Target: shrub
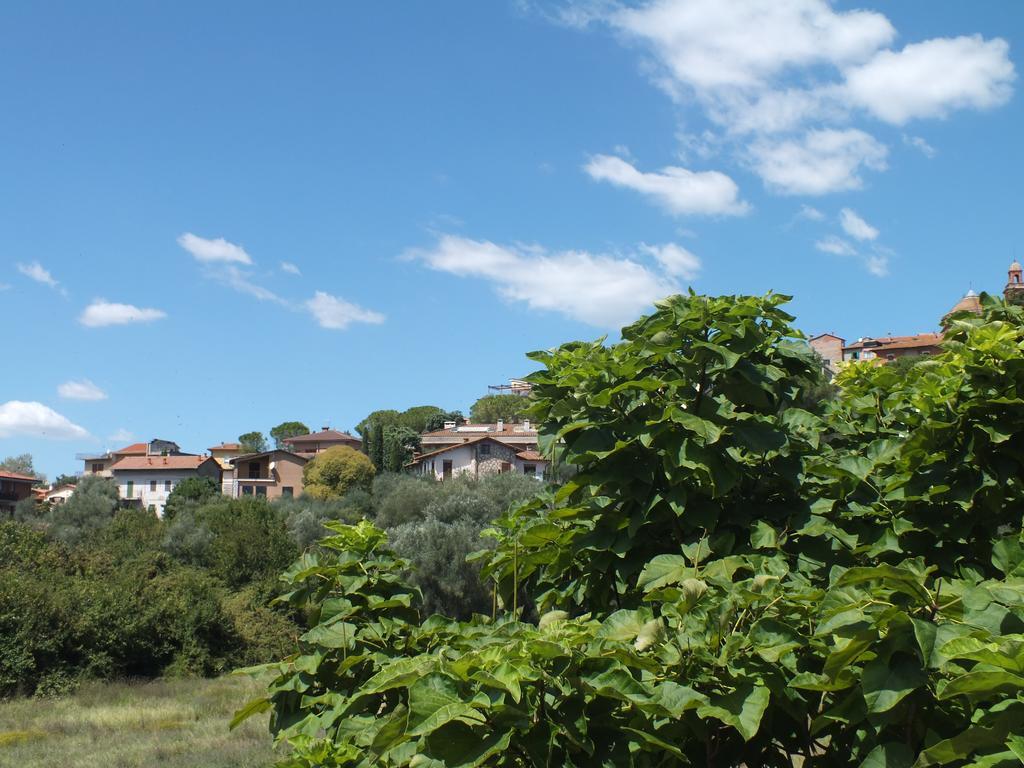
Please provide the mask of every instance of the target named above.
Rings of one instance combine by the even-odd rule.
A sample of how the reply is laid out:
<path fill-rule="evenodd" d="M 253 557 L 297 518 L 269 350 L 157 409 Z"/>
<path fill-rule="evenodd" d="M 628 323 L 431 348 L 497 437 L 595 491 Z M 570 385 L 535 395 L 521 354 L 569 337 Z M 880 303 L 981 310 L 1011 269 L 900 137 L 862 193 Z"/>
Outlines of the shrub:
<path fill-rule="evenodd" d="M 117 487 L 112 480 L 96 475 L 90 475 L 83 478 L 66 502 L 52 507 L 49 516 L 49 528 L 51 535 L 67 544 L 74 544 L 108 525 L 112 519 L 118 503 L 119 495 Z"/>
<path fill-rule="evenodd" d="M 343 497 L 350 489 L 370 487 L 375 471 L 374 466 L 366 455 L 348 446 L 335 446 L 318 454 L 306 464 L 303 470 L 305 493 L 314 498 L 325 499 Z"/>
<path fill-rule="evenodd" d="M 478 556 L 498 592 L 500 617 L 460 622 L 410 616 L 418 595 L 400 581 L 406 565 L 387 550 L 373 526 L 333 526 L 324 560 L 303 559 L 286 573 L 296 604 L 306 605 L 316 625 L 300 639 L 299 655 L 277 666 L 268 696 L 240 714 L 273 709 L 272 726 L 293 749 L 289 766 L 597 765 L 662 766 L 1010 766 L 1023 755 L 1024 679 L 1020 674 L 1024 628 L 1024 364 L 1024 309 L 982 296 L 983 317 L 953 317 L 942 354 L 902 372 L 855 364 L 841 374 L 836 400 L 809 402 L 802 389 L 813 385 L 816 368 L 781 307 L 786 297 L 705 297 L 692 295 L 659 301 L 655 313 L 624 329 L 618 345 L 575 343 L 531 356 L 546 367 L 532 376 L 534 416 L 579 472 L 566 487 L 503 515 L 494 525 L 495 549 Z M 538 622 L 524 621 L 523 598 L 543 612 Z"/>
<path fill-rule="evenodd" d="M 209 477 L 190 477 L 182 480 L 176 484 L 168 497 L 163 513 L 165 519 L 171 520 L 182 511 L 187 510 L 193 511 L 203 504 L 216 499 L 221 495 L 221 489 L 217 481 Z"/>

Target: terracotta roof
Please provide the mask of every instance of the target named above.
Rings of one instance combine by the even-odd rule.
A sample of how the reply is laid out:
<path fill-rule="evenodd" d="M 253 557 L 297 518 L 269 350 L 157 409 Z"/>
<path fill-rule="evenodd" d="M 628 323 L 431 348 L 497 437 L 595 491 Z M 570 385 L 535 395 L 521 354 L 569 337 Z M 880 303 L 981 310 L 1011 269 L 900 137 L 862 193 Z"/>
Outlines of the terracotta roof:
<path fill-rule="evenodd" d="M 837 339 L 841 341 L 845 341 L 843 338 L 831 333 L 822 333 L 811 337 L 807 340 L 810 342 L 822 338 L 828 337 Z"/>
<path fill-rule="evenodd" d="M 328 429 L 303 435 L 287 438 L 282 441 L 287 444 L 300 443 L 307 443 L 336 440 L 337 441 L 353 441 L 362 443 L 360 439 L 346 432 L 341 432 L 334 430 Z"/>
<path fill-rule="evenodd" d="M 127 446 L 119 450 L 111 451 L 111 454 L 130 455 L 145 455 L 148 450 L 148 443 L 136 443 Z"/>
<path fill-rule="evenodd" d="M 214 460 L 206 456 L 173 456 L 129 456 L 121 459 L 111 466 L 112 471 L 136 470 L 143 471 L 196 469 L 205 462 Z"/>
<path fill-rule="evenodd" d="M 982 311 L 980 297 L 973 290 L 969 290 L 967 294 L 952 308 L 948 314 L 952 314 L 963 311 L 966 311 L 981 315 Z"/>
<path fill-rule="evenodd" d="M 279 449 L 275 449 L 269 451 L 258 453 L 240 455 L 226 460 L 229 465 L 234 466 L 236 462 L 241 462 L 279 454 L 283 454 L 288 457 L 304 463 L 308 462 L 311 459 L 288 451 Z"/>
<path fill-rule="evenodd" d="M 536 451 L 523 451 L 516 454 L 517 458 L 526 461 L 547 461 L 547 459 L 540 453 Z"/>
<path fill-rule="evenodd" d="M 851 344 L 844 346 L 844 350 L 867 349 L 894 349 L 937 346 L 943 341 L 943 335 L 939 333 L 924 333 L 914 335 L 871 338 L 865 338 Z"/>
<path fill-rule="evenodd" d="M 34 482 L 38 479 L 36 477 L 18 473 L 11 472 L 4 470 L 0 470 L 0 478 L 21 481 L 27 481 Z"/>
<path fill-rule="evenodd" d="M 478 423 L 464 424 L 454 428 L 436 430 L 422 433 L 421 437 L 432 437 L 486 435 L 494 436 L 499 435 L 536 435 L 537 431 L 531 423 L 531 429 L 524 429 L 521 423 L 509 422 L 503 424 L 503 429 L 499 431 L 496 423 Z"/>
<path fill-rule="evenodd" d="M 212 451 L 218 450 L 237 451 L 241 449 L 240 444 L 236 443 L 221 443 L 221 444 L 211 447 L 207 450 Z"/>

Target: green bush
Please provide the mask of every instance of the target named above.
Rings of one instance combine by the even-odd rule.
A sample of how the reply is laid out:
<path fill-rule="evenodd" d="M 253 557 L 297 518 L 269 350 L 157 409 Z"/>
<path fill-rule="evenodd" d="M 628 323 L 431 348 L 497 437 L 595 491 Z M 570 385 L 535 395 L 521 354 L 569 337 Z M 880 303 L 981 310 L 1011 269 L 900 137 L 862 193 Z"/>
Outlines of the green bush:
<path fill-rule="evenodd" d="M 656 312 L 624 329 L 620 344 L 574 343 L 531 356 L 545 367 L 534 375 L 531 415 L 577 473 L 565 487 L 502 515 L 491 531 L 497 546 L 475 557 L 497 588 L 499 616 L 460 622 L 417 614 L 419 591 L 402 584 L 408 565 L 384 547 L 384 534 L 369 525 L 332 525 L 323 558 L 305 557 L 286 572 L 292 601 L 307 610 L 315 625 L 299 639 L 298 655 L 276 666 L 267 696 L 238 715 L 272 709 L 272 729 L 292 747 L 289 766 L 654 766 L 1009 767 L 1024 757 L 1024 309 L 982 296 L 984 316 L 954 316 L 940 354 L 905 371 L 855 364 L 841 374 L 835 399 L 806 398 L 818 369 L 781 306 L 787 297 L 704 297 L 691 294 L 658 301 Z M 527 621 L 524 600 L 539 610 L 539 621 Z"/>

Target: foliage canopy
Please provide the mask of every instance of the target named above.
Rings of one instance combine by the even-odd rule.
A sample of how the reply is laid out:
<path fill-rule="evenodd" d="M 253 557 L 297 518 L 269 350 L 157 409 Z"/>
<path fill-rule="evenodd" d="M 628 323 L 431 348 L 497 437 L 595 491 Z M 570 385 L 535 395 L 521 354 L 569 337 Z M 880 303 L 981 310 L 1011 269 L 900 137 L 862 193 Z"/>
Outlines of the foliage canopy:
<path fill-rule="evenodd" d="M 462 622 L 418 614 L 418 593 L 401 582 L 404 568 L 372 525 L 333 525 L 322 556 L 306 555 L 285 574 L 291 602 L 309 609 L 313 627 L 301 637 L 298 652 L 275 666 L 270 692 L 238 715 L 273 709 L 272 728 L 293 750 L 287 766 L 796 766 L 1011 766 L 1024 759 L 1024 547 L 1020 544 L 1024 486 L 1024 310 L 983 296 L 984 315 L 952 318 L 943 353 L 904 372 L 858 364 L 842 373 L 836 399 L 801 409 L 803 388 L 816 385 L 816 366 L 782 308 L 783 296 L 709 298 L 692 294 L 660 301 L 655 313 L 624 329 L 621 344 L 574 343 L 531 356 L 546 368 L 532 376 L 535 417 L 551 451 L 580 470 L 565 486 L 499 518 L 492 532 L 497 547 L 478 556 L 496 589 L 494 614 Z"/>

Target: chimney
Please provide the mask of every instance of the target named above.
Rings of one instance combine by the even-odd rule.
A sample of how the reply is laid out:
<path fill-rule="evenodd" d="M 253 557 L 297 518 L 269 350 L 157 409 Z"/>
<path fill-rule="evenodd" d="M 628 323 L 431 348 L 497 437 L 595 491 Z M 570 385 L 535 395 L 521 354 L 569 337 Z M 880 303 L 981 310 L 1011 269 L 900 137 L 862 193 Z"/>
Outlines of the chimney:
<path fill-rule="evenodd" d="M 531 428 L 531 424 L 529 419 L 524 419 L 523 422 L 523 429 L 529 431 Z"/>
<path fill-rule="evenodd" d="M 443 425 L 443 428 L 447 430 L 450 429 L 454 429 L 456 426 L 456 422 L 454 421 L 445 421 Z"/>
<path fill-rule="evenodd" d="M 325 432 L 329 430 L 329 426 L 323 426 L 322 429 L 323 432 Z"/>
<path fill-rule="evenodd" d="M 496 431 L 499 432 L 503 432 L 504 430 L 504 421 L 500 419 L 497 422 L 496 427 Z"/>

